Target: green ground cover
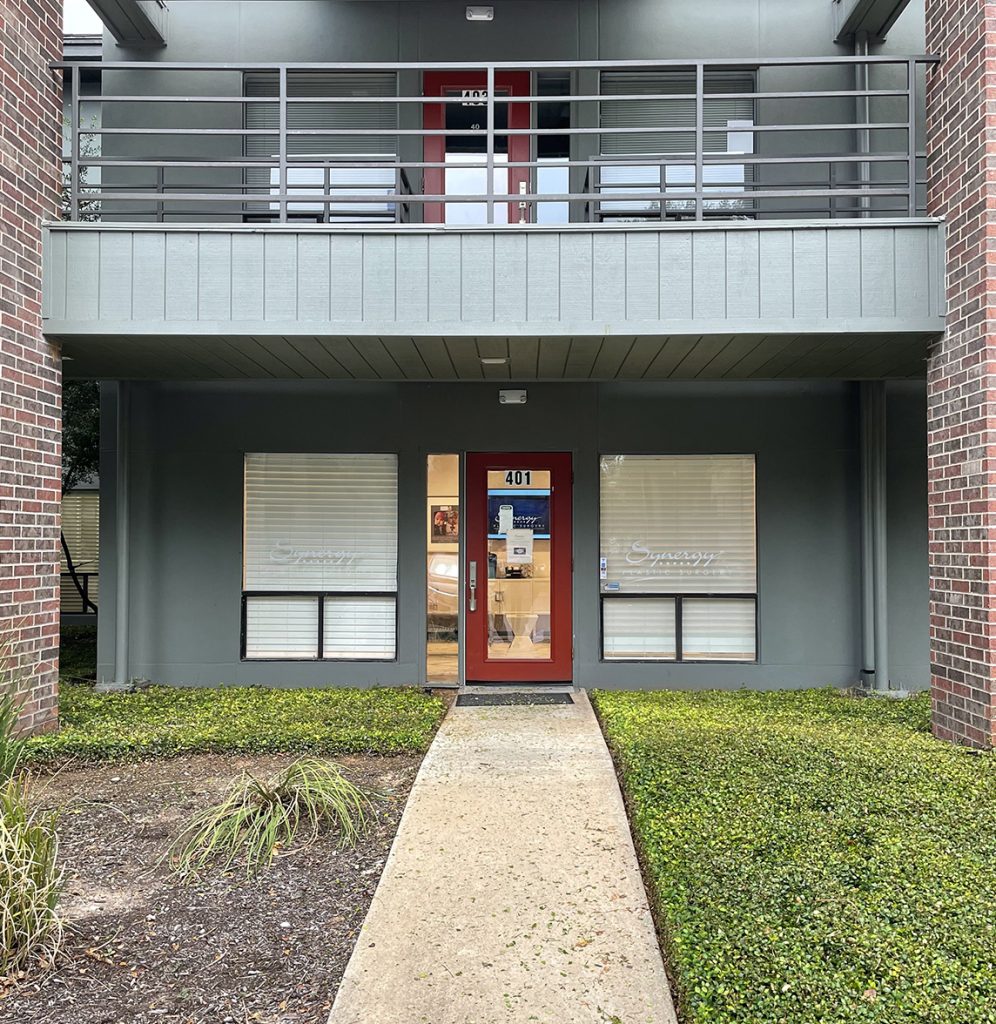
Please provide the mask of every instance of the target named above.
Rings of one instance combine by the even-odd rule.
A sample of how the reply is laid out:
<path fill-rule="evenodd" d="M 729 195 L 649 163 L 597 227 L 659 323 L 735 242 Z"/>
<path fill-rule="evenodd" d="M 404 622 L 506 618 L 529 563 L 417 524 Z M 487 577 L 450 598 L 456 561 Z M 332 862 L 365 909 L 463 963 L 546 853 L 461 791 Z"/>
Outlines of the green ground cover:
<path fill-rule="evenodd" d="M 387 754 L 420 753 L 427 749 L 445 708 L 442 701 L 415 688 L 347 689 L 270 689 L 259 687 L 180 688 L 154 687 L 127 694 L 98 694 L 89 686 L 63 684 L 60 697 L 61 729 L 56 733 L 31 738 L 26 751 L 31 763 L 99 760 L 209 752 L 305 752 L 337 755 L 354 753 Z"/>
<path fill-rule="evenodd" d="M 926 696 L 903 702 L 863 700 L 823 690 L 767 693 L 597 693 L 594 701 L 618 767 L 684 1021 L 688 1024 L 985 1024 L 996 1021 L 996 754 L 977 754 L 936 741 L 929 734 L 929 702 Z"/>

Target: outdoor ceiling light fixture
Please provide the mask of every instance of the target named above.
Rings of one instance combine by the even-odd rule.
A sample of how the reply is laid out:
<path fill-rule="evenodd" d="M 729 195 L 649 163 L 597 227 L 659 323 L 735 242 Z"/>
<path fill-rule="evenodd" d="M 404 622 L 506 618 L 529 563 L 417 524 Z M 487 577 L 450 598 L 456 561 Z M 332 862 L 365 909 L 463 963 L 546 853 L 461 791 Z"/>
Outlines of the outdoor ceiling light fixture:
<path fill-rule="evenodd" d="M 517 405 L 526 404 L 527 398 L 527 391 L 524 389 L 503 389 L 499 391 L 499 404 L 505 405 L 510 404 Z"/>
<path fill-rule="evenodd" d="M 507 357 L 481 357 L 480 361 L 482 365 L 495 366 L 505 365 L 508 361 Z"/>
<path fill-rule="evenodd" d="M 494 6 L 466 6 L 466 19 L 469 21 L 481 21 L 490 22 L 494 20 Z"/>

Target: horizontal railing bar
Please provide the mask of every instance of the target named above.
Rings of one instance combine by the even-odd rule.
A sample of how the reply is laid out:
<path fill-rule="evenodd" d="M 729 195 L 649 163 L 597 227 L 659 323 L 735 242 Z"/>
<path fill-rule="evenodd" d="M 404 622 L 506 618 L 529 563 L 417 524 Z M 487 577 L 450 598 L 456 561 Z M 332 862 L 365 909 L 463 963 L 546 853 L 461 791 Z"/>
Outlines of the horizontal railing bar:
<path fill-rule="evenodd" d="M 937 64 L 941 59 L 939 55 L 921 54 L 904 56 L 875 54 L 871 55 L 834 55 L 819 57 L 752 58 L 747 60 L 714 58 L 646 60 L 638 59 L 586 61 L 576 60 L 539 62 L 529 61 L 478 62 L 472 61 L 425 62 L 197 62 L 119 61 L 100 62 L 98 71 L 203 71 L 207 72 L 279 70 L 284 67 L 289 71 L 412 71 L 427 70 L 478 71 L 491 67 L 498 70 L 640 69 L 651 68 L 744 68 L 849 65 L 880 65 Z M 49 66 L 54 69 L 70 69 L 74 67 L 93 70 L 93 63 L 80 61 L 52 61 Z"/>
<path fill-rule="evenodd" d="M 301 137 L 487 137 L 488 129 L 402 128 L 351 128 L 298 128 L 285 130 L 286 136 Z M 499 137 L 514 136 L 544 136 L 693 134 L 694 126 L 671 127 L 667 126 L 635 126 L 631 127 L 507 128 L 495 129 L 494 134 Z M 876 130 L 909 130 L 908 122 L 848 123 L 775 125 L 755 124 L 743 128 L 717 127 L 702 127 L 705 134 L 750 134 L 766 132 L 798 132 Z M 279 136 L 279 129 L 181 128 L 143 127 L 130 128 L 77 128 L 80 135 L 187 135 L 191 136 L 212 135 Z"/>
<path fill-rule="evenodd" d="M 860 163 L 885 163 L 906 162 L 908 154 L 898 152 L 885 154 L 845 154 L 809 155 L 800 157 L 778 156 L 771 157 L 737 153 L 706 153 L 703 158 L 706 165 L 717 166 L 728 164 L 752 166 L 795 164 Z M 319 157 L 289 154 L 287 160 L 297 169 L 434 169 L 487 169 L 486 161 L 455 164 L 437 161 L 392 161 L 376 159 L 367 160 L 364 155 L 345 157 Z M 686 166 L 694 161 L 694 153 L 684 152 L 661 157 L 647 157 L 639 154 L 611 159 L 597 157 L 587 160 L 553 160 L 507 161 L 495 166 L 503 168 L 524 168 L 547 169 L 580 167 L 589 168 Z M 235 160 L 164 160 L 93 157 L 80 160 L 80 167 L 162 167 L 220 169 L 249 167 L 276 168 L 280 167 L 279 158 L 242 158 Z"/>
<path fill-rule="evenodd" d="M 695 99 L 695 93 L 659 93 L 520 95 L 494 95 L 494 105 L 577 102 L 690 101 Z M 704 93 L 705 100 L 758 99 L 800 99 L 890 97 L 904 97 L 909 95 L 909 88 L 890 89 L 797 91 L 793 90 L 760 92 Z M 286 97 L 287 104 L 384 104 L 407 103 L 421 105 L 457 105 L 466 103 L 468 98 L 463 96 L 393 95 L 382 96 L 326 96 Z M 86 101 L 144 103 L 236 103 L 279 103 L 279 96 L 247 96 L 105 94 L 101 93 L 84 97 Z"/>
<path fill-rule="evenodd" d="M 824 186 L 801 189 L 763 189 L 734 192 L 712 191 L 712 185 L 699 192 L 681 185 L 676 185 L 668 192 L 531 193 L 453 194 L 386 193 L 374 195 L 361 195 L 317 193 L 313 195 L 290 192 L 232 193 L 227 194 L 174 192 L 176 199 L 198 201 L 234 202 L 257 204 L 276 204 L 282 201 L 299 204 L 374 203 L 378 205 L 401 202 L 408 203 L 483 203 L 490 200 L 497 203 L 530 202 L 564 202 L 580 200 L 616 203 L 630 200 L 644 202 L 660 199 L 678 202 L 702 197 L 707 201 L 726 199 L 748 202 L 768 198 L 790 198 L 794 196 L 836 198 L 870 196 L 907 196 L 908 188 L 828 188 Z M 88 202 L 147 200 L 153 195 L 167 202 L 172 194 L 164 192 L 81 192 L 81 199 Z"/>

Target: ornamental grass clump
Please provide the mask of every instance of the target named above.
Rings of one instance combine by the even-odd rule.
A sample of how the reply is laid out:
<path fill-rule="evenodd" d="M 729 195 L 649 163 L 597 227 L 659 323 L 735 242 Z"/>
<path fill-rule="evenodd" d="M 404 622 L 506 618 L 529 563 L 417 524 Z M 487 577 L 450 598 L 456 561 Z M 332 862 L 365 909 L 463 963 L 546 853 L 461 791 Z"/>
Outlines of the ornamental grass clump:
<path fill-rule="evenodd" d="M 374 813 L 375 796 L 350 781 L 335 764 L 314 758 L 301 758 L 291 764 L 273 780 L 261 780 L 247 773 L 232 787 L 221 803 L 198 814 L 178 837 L 168 853 L 173 869 L 182 876 L 197 875 L 215 865 L 227 870 L 238 861 L 244 862 L 248 877 L 271 864 L 278 852 L 291 846 L 305 847 L 327 832 L 336 831 L 341 845 L 354 845 L 368 828 Z"/>
<path fill-rule="evenodd" d="M 0 785 L 0 978 L 9 978 L 36 964 L 50 966 L 61 944 L 62 926 L 57 907 L 62 876 L 58 863 L 58 849 L 55 813 L 29 811 L 27 784 L 23 776 L 16 776 Z"/>
<path fill-rule="evenodd" d="M 12 637 L 0 637 L 0 981 L 14 977 L 36 963 L 50 965 L 61 943 L 62 928 L 57 906 L 62 876 L 57 857 L 56 817 L 53 813 L 30 811 L 26 775 L 20 770 L 26 742 L 17 735 L 18 706 L 12 695 L 21 689 L 20 661 L 16 655 Z"/>

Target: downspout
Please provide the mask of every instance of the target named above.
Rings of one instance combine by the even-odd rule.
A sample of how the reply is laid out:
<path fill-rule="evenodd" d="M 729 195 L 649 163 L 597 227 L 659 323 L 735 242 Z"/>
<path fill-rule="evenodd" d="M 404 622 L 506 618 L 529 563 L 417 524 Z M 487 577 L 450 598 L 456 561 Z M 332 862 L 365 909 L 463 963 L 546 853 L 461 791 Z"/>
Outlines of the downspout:
<path fill-rule="evenodd" d="M 860 386 L 862 583 L 862 684 L 866 692 L 876 696 L 890 693 L 888 608 L 886 385 L 884 381 L 861 381 Z"/>
<path fill-rule="evenodd" d="M 129 675 L 129 576 L 130 523 L 129 502 L 129 448 L 130 444 L 129 429 L 129 383 L 122 381 L 117 384 L 115 533 L 116 537 L 116 599 L 114 672 L 113 689 L 127 688 L 130 684 Z"/>
<path fill-rule="evenodd" d="M 872 383 L 871 432 L 874 450 L 872 492 L 872 525 L 874 536 L 874 590 L 875 658 L 874 690 L 880 694 L 890 690 L 888 627 L 887 501 L 887 476 L 886 385 L 884 381 L 876 381 Z"/>
<path fill-rule="evenodd" d="M 862 590 L 861 655 L 861 673 L 860 682 L 863 689 L 869 691 L 873 688 L 875 675 L 875 601 L 874 572 L 875 560 L 872 503 L 872 475 L 873 451 L 870 410 L 872 381 L 860 381 L 859 386 L 859 398 L 861 534 L 861 586 Z"/>

